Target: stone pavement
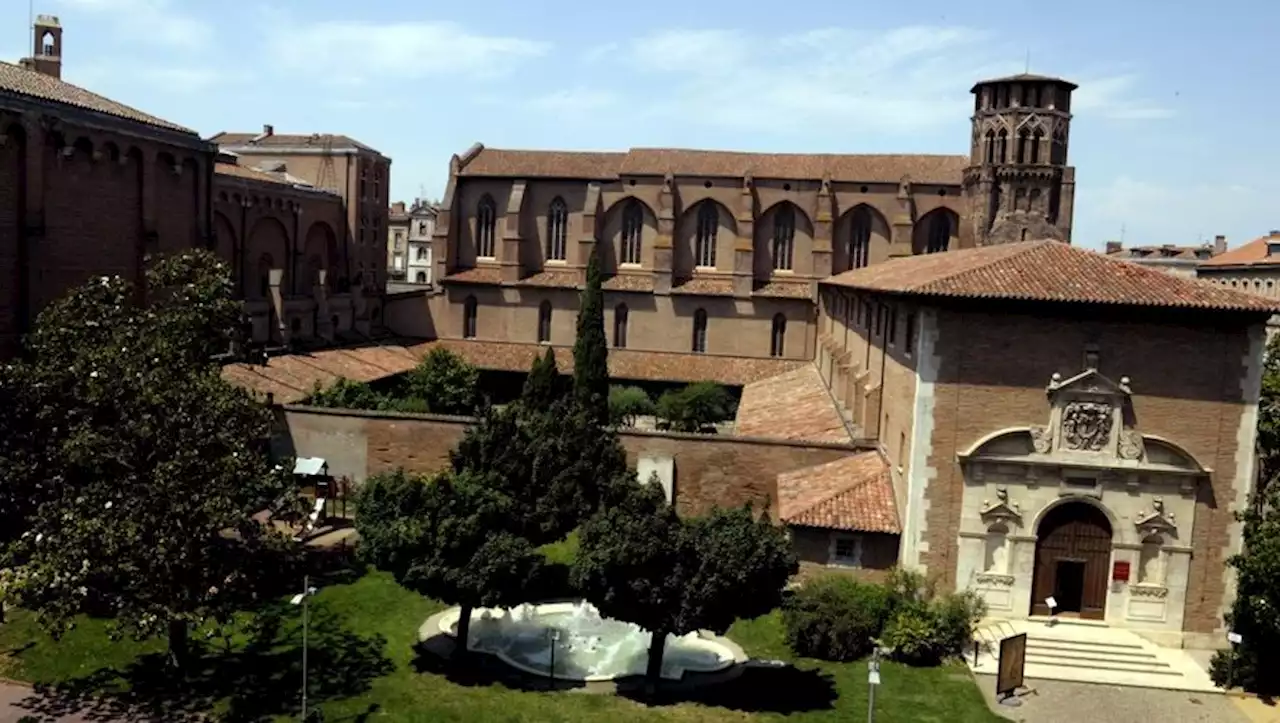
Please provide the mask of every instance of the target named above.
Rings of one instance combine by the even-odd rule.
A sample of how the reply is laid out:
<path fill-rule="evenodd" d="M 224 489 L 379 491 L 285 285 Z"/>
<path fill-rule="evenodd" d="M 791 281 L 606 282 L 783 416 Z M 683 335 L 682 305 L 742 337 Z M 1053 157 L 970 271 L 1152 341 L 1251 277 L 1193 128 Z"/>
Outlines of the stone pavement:
<path fill-rule="evenodd" d="M 1078 723 L 1082 721 L 1116 721 L 1131 720 L 1188 723 L 1271 723 L 1272 719 L 1249 717 L 1240 707 L 1241 700 L 1218 693 L 1189 692 L 1116 686 L 1053 680 L 1026 680 L 1027 687 L 1034 691 L 1020 698 L 1022 706 L 1008 707 L 997 703 L 994 695 L 995 677 L 988 675 L 974 675 L 975 679 L 992 709 L 1002 716 L 1019 723 Z"/>

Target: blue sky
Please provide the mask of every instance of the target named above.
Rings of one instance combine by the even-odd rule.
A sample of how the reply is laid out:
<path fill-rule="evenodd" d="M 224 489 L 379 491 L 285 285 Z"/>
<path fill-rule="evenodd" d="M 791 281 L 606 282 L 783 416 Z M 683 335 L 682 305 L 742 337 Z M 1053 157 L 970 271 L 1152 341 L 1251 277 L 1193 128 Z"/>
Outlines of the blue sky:
<path fill-rule="evenodd" d="M 1232 247 L 1280 226 L 1274 199 L 1280 199 L 1280 147 L 1272 130 L 1280 98 L 1271 88 L 1280 64 L 1272 46 L 1280 5 L 1241 0 L 1211 3 L 1090 0 L 960 14 L 955 2 L 878 3 L 810 0 L 764 4 L 715 0 L 624 3 L 494 0 L 481 2 L 182 0 L 36 0 L 35 12 L 59 15 L 64 26 L 64 79 L 210 135 L 220 130 L 254 131 L 269 122 L 280 132 L 344 132 L 392 156 L 394 197 L 439 196 L 446 181 L 448 158 L 478 140 L 494 147 L 622 150 L 630 146 L 675 146 L 785 152 L 966 153 L 971 84 L 980 77 L 1022 71 L 1029 49 L 1031 70 L 1079 82 L 1070 153 L 1078 179 L 1074 242 L 1094 248 L 1124 232 L 1126 243 L 1192 243 L 1226 233 Z M 0 9 L 0 57 L 13 60 L 28 52 L 27 3 L 15 0 Z"/>

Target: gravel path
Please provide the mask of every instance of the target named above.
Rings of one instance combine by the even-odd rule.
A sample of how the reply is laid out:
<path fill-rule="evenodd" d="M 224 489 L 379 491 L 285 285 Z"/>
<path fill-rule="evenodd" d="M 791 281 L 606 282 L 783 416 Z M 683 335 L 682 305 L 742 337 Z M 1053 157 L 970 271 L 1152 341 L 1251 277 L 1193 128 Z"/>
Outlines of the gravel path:
<path fill-rule="evenodd" d="M 1082 721 L 1165 721 L 1181 723 L 1249 723 L 1250 718 L 1243 714 L 1232 699 L 1224 695 L 1112 686 L 1061 681 L 1027 680 L 1027 686 L 1036 692 L 1022 697 L 1022 706 L 1010 707 L 997 704 L 994 696 L 995 676 L 978 675 L 977 682 L 992 709 L 1017 723 L 1078 723 Z"/>

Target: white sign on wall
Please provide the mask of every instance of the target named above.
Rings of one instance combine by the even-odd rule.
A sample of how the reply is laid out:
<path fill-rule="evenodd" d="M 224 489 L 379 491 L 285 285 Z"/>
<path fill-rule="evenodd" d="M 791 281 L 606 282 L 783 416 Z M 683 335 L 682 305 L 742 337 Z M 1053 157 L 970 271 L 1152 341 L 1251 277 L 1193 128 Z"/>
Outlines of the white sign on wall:
<path fill-rule="evenodd" d="M 642 455 L 637 459 L 637 476 L 640 484 L 649 484 L 655 475 L 662 488 L 666 499 L 669 504 L 674 503 L 674 460 L 672 456 Z"/>

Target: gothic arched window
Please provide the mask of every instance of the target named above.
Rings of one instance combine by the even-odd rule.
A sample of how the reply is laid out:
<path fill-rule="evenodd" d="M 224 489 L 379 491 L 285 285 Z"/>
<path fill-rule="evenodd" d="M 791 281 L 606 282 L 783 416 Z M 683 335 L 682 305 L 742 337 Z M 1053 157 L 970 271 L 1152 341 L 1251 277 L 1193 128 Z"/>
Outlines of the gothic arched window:
<path fill-rule="evenodd" d="M 639 200 L 629 199 L 624 208 L 622 218 L 622 230 L 620 256 L 620 263 L 625 264 L 641 264 L 642 240 L 644 217 L 643 208 Z"/>
<path fill-rule="evenodd" d="M 783 203 L 774 214 L 772 250 L 772 263 L 774 271 L 791 271 L 792 267 L 796 219 L 794 208 L 790 203 Z"/>
<path fill-rule="evenodd" d="M 476 215 L 476 255 L 481 258 L 494 258 L 496 249 L 496 206 L 491 195 L 485 194 L 478 203 Z"/>
<path fill-rule="evenodd" d="M 704 201 L 700 207 L 696 218 L 695 249 L 695 265 L 701 267 L 716 267 L 716 244 L 719 226 L 719 211 L 715 203 L 710 201 Z"/>
<path fill-rule="evenodd" d="M 547 260 L 564 261 L 567 257 L 568 208 L 562 197 L 556 197 L 550 204 L 546 221 L 547 247 Z"/>

